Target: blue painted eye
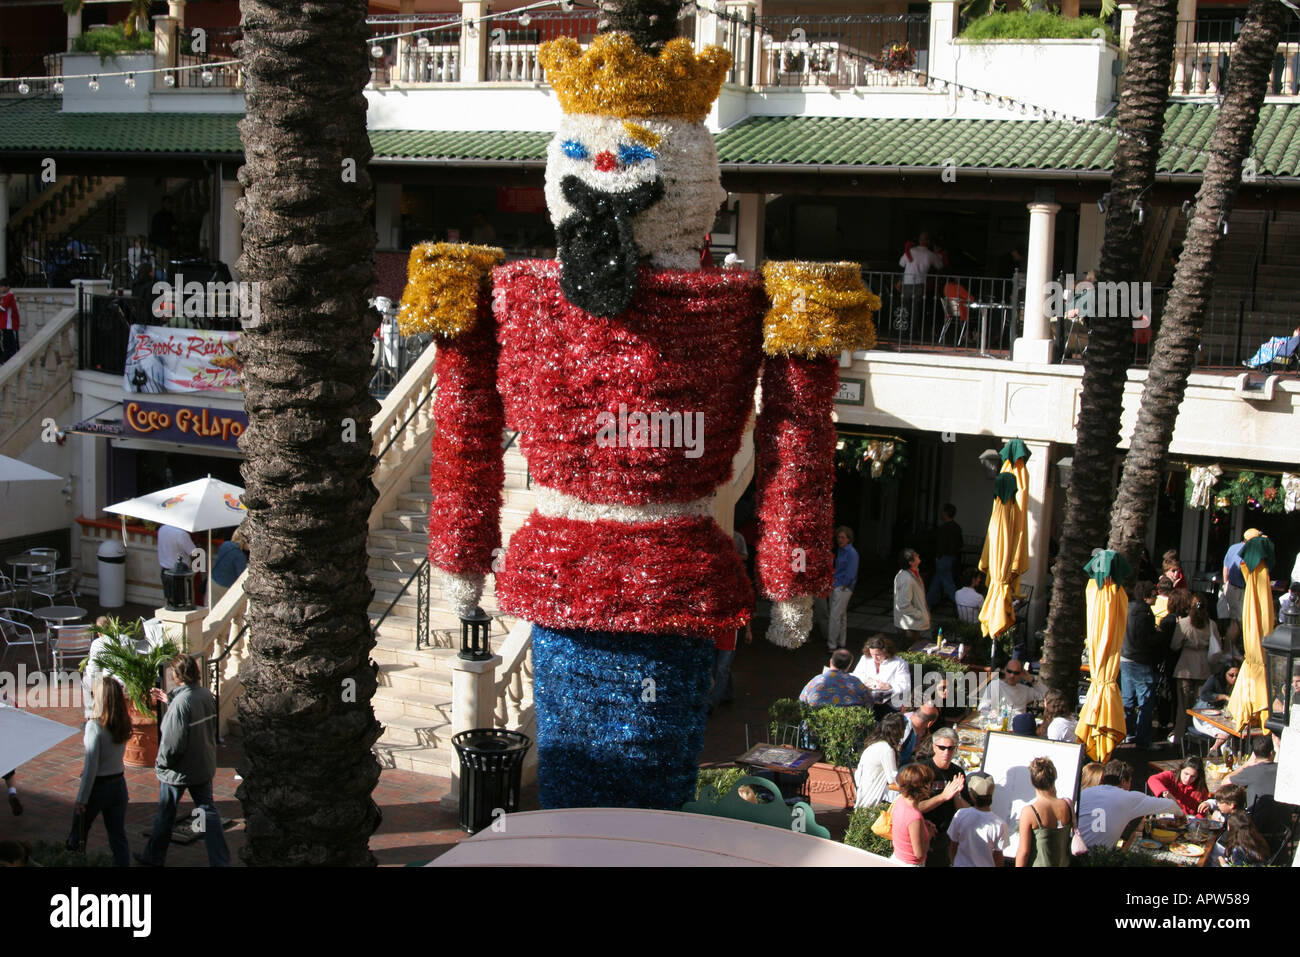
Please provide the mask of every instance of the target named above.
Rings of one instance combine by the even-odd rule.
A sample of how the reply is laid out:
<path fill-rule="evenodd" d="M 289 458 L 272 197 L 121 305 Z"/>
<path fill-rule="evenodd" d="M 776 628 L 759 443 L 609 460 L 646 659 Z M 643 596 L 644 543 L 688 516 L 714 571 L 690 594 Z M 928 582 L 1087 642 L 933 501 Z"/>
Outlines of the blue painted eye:
<path fill-rule="evenodd" d="M 575 140 L 566 140 L 561 144 L 561 148 L 565 155 L 571 159 L 580 160 L 588 158 L 588 151 L 584 145 Z"/>
<path fill-rule="evenodd" d="M 618 146 L 618 156 L 620 164 L 624 166 L 629 166 L 642 161 L 655 158 L 655 153 L 647 147 L 638 143 L 622 144 Z"/>

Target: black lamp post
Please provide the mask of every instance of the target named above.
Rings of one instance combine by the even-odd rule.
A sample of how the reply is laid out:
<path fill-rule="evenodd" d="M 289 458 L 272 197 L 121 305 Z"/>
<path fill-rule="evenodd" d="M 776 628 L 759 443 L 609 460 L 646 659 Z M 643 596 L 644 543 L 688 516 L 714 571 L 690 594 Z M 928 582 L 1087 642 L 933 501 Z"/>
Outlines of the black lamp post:
<path fill-rule="evenodd" d="M 164 581 L 163 588 L 167 611 L 185 611 L 194 610 L 194 572 L 182 558 L 178 557 L 174 566 L 163 574 Z"/>
<path fill-rule="evenodd" d="M 1291 723 L 1297 695 L 1300 691 L 1300 615 L 1293 611 L 1284 616 L 1283 622 L 1277 625 L 1262 641 L 1264 653 L 1269 697 L 1269 717 L 1265 726 L 1277 735 Z"/>
<path fill-rule="evenodd" d="M 473 661 L 484 661 L 492 657 L 489 645 L 489 632 L 492 619 L 480 608 L 476 607 L 470 618 L 461 617 L 461 649 L 459 653 L 460 658 Z"/>

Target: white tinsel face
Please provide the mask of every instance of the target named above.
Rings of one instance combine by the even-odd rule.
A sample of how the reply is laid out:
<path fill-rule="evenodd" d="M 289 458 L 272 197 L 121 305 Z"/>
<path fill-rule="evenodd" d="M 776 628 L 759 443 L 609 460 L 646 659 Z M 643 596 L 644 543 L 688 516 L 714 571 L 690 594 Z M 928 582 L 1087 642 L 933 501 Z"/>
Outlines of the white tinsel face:
<path fill-rule="evenodd" d="M 564 115 L 559 129 L 548 148 L 545 191 L 550 217 L 556 226 L 576 213 L 560 186 L 566 176 L 575 176 L 591 189 L 606 193 L 625 193 L 661 179 L 664 196 L 635 217 L 632 228 L 639 253 L 658 268 L 699 269 L 699 250 L 726 195 L 721 187 L 713 137 L 701 124 L 670 120 L 624 120 L 584 114 Z"/>

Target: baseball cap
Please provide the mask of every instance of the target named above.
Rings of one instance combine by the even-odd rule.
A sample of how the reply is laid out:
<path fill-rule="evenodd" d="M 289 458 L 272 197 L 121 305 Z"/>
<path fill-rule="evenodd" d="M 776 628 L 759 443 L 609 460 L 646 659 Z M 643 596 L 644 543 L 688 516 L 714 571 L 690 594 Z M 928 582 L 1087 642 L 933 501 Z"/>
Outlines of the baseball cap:
<path fill-rule="evenodd" d="M 983 799 L 990 797 L 994 791 L 995 783 L 993 778 L 990 774 L 982 772 L 972 772 L 965 777 L 966 788 L 972 797 Z"/>

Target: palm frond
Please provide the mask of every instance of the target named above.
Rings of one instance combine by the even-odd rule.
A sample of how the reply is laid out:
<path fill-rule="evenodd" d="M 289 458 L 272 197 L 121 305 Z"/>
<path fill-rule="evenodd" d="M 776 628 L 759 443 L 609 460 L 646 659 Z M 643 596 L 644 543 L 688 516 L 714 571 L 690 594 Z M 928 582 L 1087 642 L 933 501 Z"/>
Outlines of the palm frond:
<path fill-rule="evenodd" d="M 149 701 L 149 692 L 155 685 L 159 667 L 179 654 L 179 649 L 175 642 L 168 640 L 143 652 L 137 650 L 134 644 L 120 635 L 114 635 L 117 640 L 108 642 L 95 654 L 95 665 L 122 680 L 128 697 L 142 715 L 152 716 L 153 711 Z"/>

